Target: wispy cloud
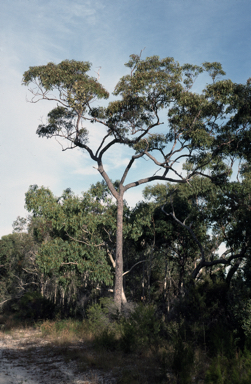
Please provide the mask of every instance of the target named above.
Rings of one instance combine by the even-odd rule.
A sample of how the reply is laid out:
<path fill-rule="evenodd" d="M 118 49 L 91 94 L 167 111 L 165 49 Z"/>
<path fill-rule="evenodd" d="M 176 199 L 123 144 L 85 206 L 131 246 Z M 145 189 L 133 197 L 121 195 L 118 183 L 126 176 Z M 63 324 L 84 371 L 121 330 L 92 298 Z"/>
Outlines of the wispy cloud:
<path fill-rule="evenodd" d="M 92 166 L 89 165 L 88 167 L 79 168 L 74 170 L 73 173 L 73 174 L 84 175 L 97 175 L 98 173 L 97 169 Z"/>
<path fill-rule="evenodd" d="M 110 93 L 121 76 L 130 72 L 123 66 L 131 53 L 139 53 L 145 46 L 144 57 L 156 54 L 161 57 L 172 56 L 181 63 L 188 62 L 199 64 L 204 61 L 222 61 L 227 74 L 235 81 L 243 81 L 250 76 L 251 51 L 250 46 L 250 21 L 251 3 L 247 1 L 225 0 L 220 1 L 182 0 L 163 1 L 133 0 L 122 1 L 84 0 L 22 0 L 17 1 L 1 1 L 0 6 L 0 88 L 1 110 L 0 153 L 1 171 L 0 208 L 0 236 L 10 228 L 17 215 L 24 214 L 24 195 L 30 184 L 46 185 L 58 196 L 65 187 L 72 187 L 75 191 L 87 190 L 91 184 L 101 177 L 94 168 L 95 164 L 91 161 L 88 154 L 75 150 L 62 152 L 60 146 L 53 140 L 39 139 L 35 133 L 41 117 L 45 118 L 48 111 L 54 107 L 49 103 L 30 104 L 25 101 L 28 90 L 21 86 L 22 73 L 30 66 L 46 64 L 50 61 L 57 63 L 65 59 L 72 59 L 93 62 L 91 75 L 95 76 L 96 67 L 101 66 L 100 80 Z M 124 147 L 118 146 L 108 151 L 104 157 L 104 164 L 112 179 L 119 179 L 132 154 Z M 158 168 L 143 160 L 135 163 L 128 176 L 128 183 L 155 172 Z M 97 149 L 104 134 L 105 130 L 87 124 L 90 134 L 90 143 L 93 149 Z M 127 192 L 126 200 L 134 201 L 141 198 L 141 188 L 133 188 Z M 177 169 L 181 170 L 182 164 Z"/>

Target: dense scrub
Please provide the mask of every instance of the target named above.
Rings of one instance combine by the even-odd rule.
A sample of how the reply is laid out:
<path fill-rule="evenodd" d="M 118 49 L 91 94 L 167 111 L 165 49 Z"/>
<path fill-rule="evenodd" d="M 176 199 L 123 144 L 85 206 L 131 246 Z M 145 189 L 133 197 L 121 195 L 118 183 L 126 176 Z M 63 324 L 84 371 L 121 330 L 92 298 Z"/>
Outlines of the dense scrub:
<path fill-rule="evenodd" d="M 250 260 L 250 180 L 248 172 L 240 183 L 229 182 L 224 188 L 196 177 L 190 184 L 174 189 L 172 185 L 148 187 L 144 193 L 145 199 L 132 210 L 124 202 L 124 264 L 123 303 L 121 311 L 113 301 L 116 229 L 116 208 L 104 184 L 98 183 L 80 198 L 67 189 L 59 199 L 46 188 L 31 187 L 26 195 L 27 205 L 32 215 L 26 220 L 19 218 L 14 224 L 14 233 L 0 239 L 0 286 L 1 308 L 5 330 L 21 322 L 25 324 L 39 324 L 44 337 L 52 337 L 62 347 L 61 352 L 69 359 L 74 358 L 64 346 L 73 341 L 83 340 L 91 353 L 81 350 L 75 356 L 83 370 L 91 366 L 109 370 L 119 367 L 120 374 L 115 374 L 119 383 L 217 383 L 222 384 L 239 383 L 243 384 L 251 382 L 251 305 Z M 224 245 L 225 250 L 220 252 L 220 245 Z"/>
<path fill-rule="evenodd" d="M 164 318 L 159 308 L 155 305 L 129 303 L 125 305 L 122 312 L 118 312 L 112 299 L 102 299 L 94 305 L 90 305 L 87 312 L 87 318 L 82 320 L 70 319 L 59 319 L 59 314 L 55 320 L 41 320 L 32 324 L 42 330 L 42 337 L 50 339 L 53 344 L 58 346 L 58 353 L 63 354 L 67 362 L 72 359 L 77 361 L 80 370 L 85 371 L 95 367 L 105 372 L 112 372 L 118 383 L 128 384 L 133 383 L 168 383 L 177 384 L 189 383 L 226 384 L 235 383 L 248 384 L 251 379 L 251 355 L 250 330 L 247 332 L 247 325 L 250 320 L 247 312 L 239 314 L 239 309 L 229 306 L 233 299 L 230 292 L 224 297 L 225 303 L 223 308 L 223 292 L 219 298 L 217 304 L 207 302 L 206 297 L 213 287 L 202 287 L 192 292 L 191 297 L 195 296 L 199 304 L 197 308 L 193 307 L 192 300 L 183 298 L 168 318 Z M 21 312 L 16 312 L 14 317 L 6 314 L 2 317 L 2 321 L 5 325 L 4 332 L 10 332 L 13 328 L 18 327 L 26 321 Z M 78 349 L 66 348 L 73 343 L 80 343 Z M 31 325 L 29 316 L 27 323 Z M 28 302 L 28 294 L 25 300 Z"/>

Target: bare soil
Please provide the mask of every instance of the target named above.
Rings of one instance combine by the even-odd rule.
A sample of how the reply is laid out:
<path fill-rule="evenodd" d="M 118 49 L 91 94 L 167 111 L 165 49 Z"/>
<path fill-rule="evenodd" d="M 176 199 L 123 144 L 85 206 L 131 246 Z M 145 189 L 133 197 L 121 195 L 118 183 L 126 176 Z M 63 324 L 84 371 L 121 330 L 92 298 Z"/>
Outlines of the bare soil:
<path fill-rule="evenodd" d="M 53 344 L 50 339 L 42 338 L 41 330 L 30 328 L 28 329 L 12 331 L 8 334 L 4 332 L 0 332 L 0 384 L 93 384 L 115 384 L 116 380 L 109 373 L 105 373 L 95 369 L 89 369 L 82 373 L 76 360 L 65 359 L 65 355 L 61 353 L 62 347 Z M 71 345 L 64 346 L 64 348 L 75 350 L 85 348 L 84 342 L 80 341 Z"/>

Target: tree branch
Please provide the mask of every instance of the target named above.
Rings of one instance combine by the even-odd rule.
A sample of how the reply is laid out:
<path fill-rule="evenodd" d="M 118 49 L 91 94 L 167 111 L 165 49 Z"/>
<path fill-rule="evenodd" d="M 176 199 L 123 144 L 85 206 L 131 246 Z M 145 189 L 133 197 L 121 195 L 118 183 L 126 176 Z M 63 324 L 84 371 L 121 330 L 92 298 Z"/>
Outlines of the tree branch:
<path fill-rule="evenodd" d="M 188 181 L 188 179 L 184 180 L 177 180 L 172 178 L 168 178 L 164 176 L 159 176 L 155 175 L 157 176 L 153 176 L 142 179 L 139 180 L 128 184 L 124 187 L 124 191 L 142 184 L 144 184 L 152 181 L 159 180 L 171 182 L 178 183 L 187 183 Z"/>
<path fill-rule="evenodd" d="M 123 276 L 131 272 L 131 271 L 135 266 L 139 264 L 147 261 L 148 260 L 144 260 L 140 261 L 134 264 L 130 269 L 130 270 L 127 271 L 123 273 Z"/>
<path fill-rule="evenodd" d="M 141 158 L 144 154 L 144 152 L 141 153 L 137 155 L 132 156 L 132 157 L 127 166 L 121 179 L 121 184 L 123 185 L 124 182 L 131 167 L 133 163 L 136 159 Z"/>

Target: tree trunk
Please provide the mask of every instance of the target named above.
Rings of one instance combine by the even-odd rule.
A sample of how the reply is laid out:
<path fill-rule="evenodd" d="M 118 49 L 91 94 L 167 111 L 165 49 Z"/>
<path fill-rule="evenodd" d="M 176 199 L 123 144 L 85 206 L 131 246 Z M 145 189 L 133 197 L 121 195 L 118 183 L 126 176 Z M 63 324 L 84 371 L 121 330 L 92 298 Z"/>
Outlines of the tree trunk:
<path fill-rule="evenodd" d="M 42 272 L 41 277 L 41 296 L 44 297 L 44 275 Z"/>
<path fill-rule="evenodd" d="M 150 251 L 149 264 L 147 270 L 147 302 L 150 303 L 151 299 L 151 279 L 152 263 L 152 248 Z"/>
<path fill-rule="evenodd" d="M 57 300 L 57 282 L 55 282 L 54 293 L 54 304 L 56 304 Z"/>
<path fill-rule="evenodd" d="M 167 272 L 168 262 L 166 257 L 165 264 L 165 273 L 164 277 L 163 290 L 163 294 L 164 302 L 168 301 L 167 300 L 168 295 L 167 294 Z M 169 313 L 169 310 L 168 311 Z"/>
<path fill-rule="evenodd" d="M 119 311 L 121 311 L 122 294 L 123 278 L 123 194 L 121 194 L 117 200 L 117 222 L 116 245 L 116 261 L 115 276 L 114 299 Z"/>
<path fill-rule="evenodd" d="M 122 295 L 121 296 L 122 304 L 126 304 L 127 303 L 127 299 L 125 294 L 123 286 L 122 287 Z"/>
<path fill-rule="evenodd" d="M 115 271 L 116 269 L 116 263 L 112 256 L 111 252 L 108 249 L 107 252 L 111 262 L 114 269 Z M 122 294 L 121 299 L 122 297 L 122 302 L 123 304 L 127 303 L 127 299 L 125 294 L 123 284 L 122 286 Z M 111 290 L 112 292 L 114 291 L 112 290 Z"/>
<path fill-rule="evenodd" d="M 144 301 L 145 301 L 145 263 L 143 263 L 143 270 L 142 285 L 142 293 L 141 300 Z"/>

